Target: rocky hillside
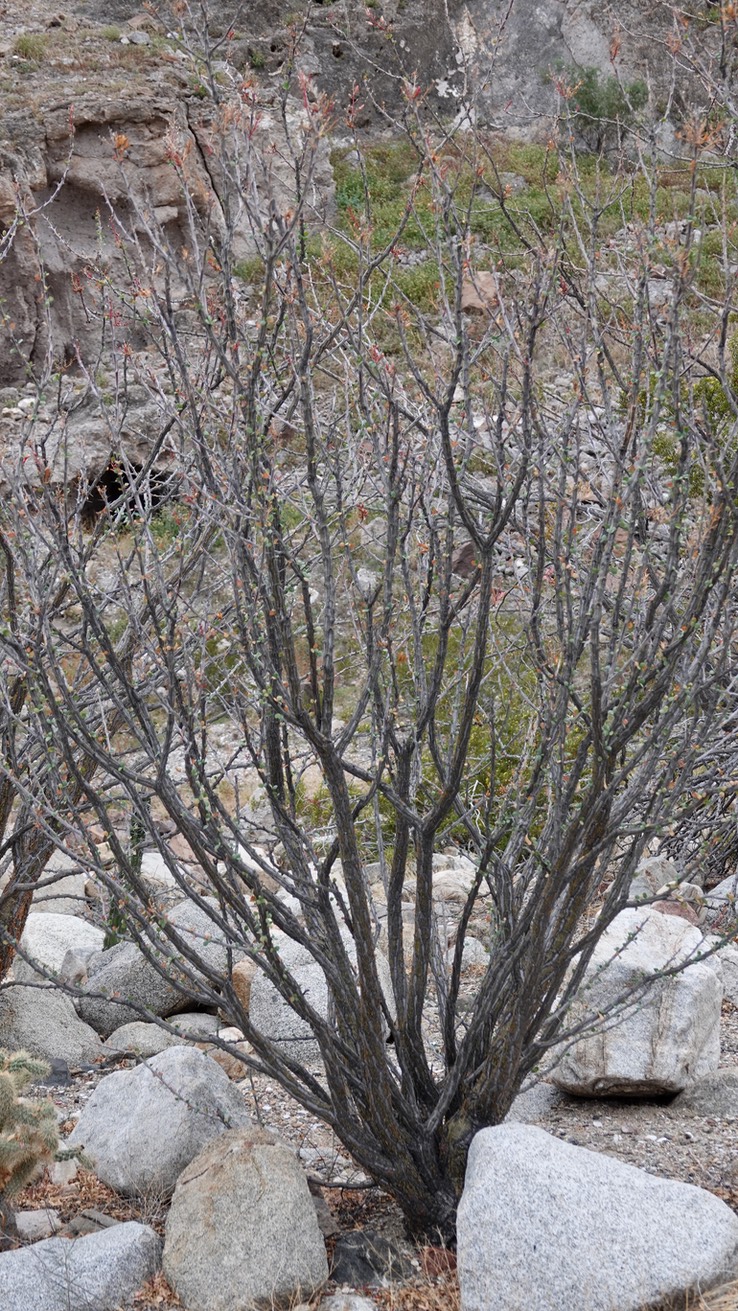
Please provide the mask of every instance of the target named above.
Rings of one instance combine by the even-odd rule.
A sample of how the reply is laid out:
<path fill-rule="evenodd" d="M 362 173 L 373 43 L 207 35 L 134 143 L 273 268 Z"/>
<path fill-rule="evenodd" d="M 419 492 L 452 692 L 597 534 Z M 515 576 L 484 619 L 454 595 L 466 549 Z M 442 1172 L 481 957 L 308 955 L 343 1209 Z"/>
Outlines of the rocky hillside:
<path fill-rule="evenodd" d="M 113 206 L 122 218 L 144 200 L 170 239 L 184 243 L 182 182 L 171 167 L 174 140 L 184 162 L 185 179 L 201 212 L 218 211 L 224 199 L 208 168 L 208 134 L 213 92 L 225 95 L 246 79 L 259 101 L 264 140 L 274 143 L 274 96 L 288 85 L 299 117 L 303 98 L 324 93 L 336 103 L 334 130 L 340 140 L 349 103 L 355 128 L 376 134 L 388 130 L 403 110 L 403 89 L 409 82 L 425 89 L 430 110 L 449 122 L 473 92 L 493 127 L 528 137 L 545 136 L 555 97 L 551 71 L 574 64 L 610 75 L 614 67 L 626 79 L 651 73 L 653 100 L 667 80 L 664 62 L 674 19 L 666 6 L 645 6 L 639 0 L 617 7 L 548 0 L 539 5 L 483 0 L 451 3 L 389 0 L 364 7 L 345 0 L 288 8 L 271 0 L 258 0 L 247 9 L 213 2 L 207 32 L 195 21 L 185 38 L 163 6 L 140 11 L 132 1 L 73 3 L 62 13 L 47 0 L 28 5 L 9 0 L 0 14 L 0 224 L 4 232 L 0 270 L 0 386 L 44 373 L 45 362 L 95 350 L 101 327 L 86 295 L 85 270 L 94 254 L 105 246 L 115 279 L 115 248 L 109 237 Z M 332 193 L 329 168 L 317 182 L 324 198 Z"/>

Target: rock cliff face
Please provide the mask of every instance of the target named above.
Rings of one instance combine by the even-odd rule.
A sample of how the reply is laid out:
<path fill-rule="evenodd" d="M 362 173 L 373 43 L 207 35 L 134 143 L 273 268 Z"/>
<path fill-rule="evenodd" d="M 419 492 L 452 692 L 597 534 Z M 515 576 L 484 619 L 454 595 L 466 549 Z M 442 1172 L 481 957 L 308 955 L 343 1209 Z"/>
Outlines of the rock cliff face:
<path fill-rule="evenodd" d="M 626 0 L 620 4 L 585 0 L 487 0 L 462 0 L 454 10 L 454 26 L 459 45 L 472 71 L 474 86 L 486 113 L 500 129 L 530 136 L 541 131 L 545 117 L 555 109 L 555 91 L 550 75 L 562 67 L 594 68 L 607 77 L 617 71 L 627 80 L 652 75 L 657 85 L 669 62 L 666 41 L 675 21 L 667 4 L 646 5 L 642 0 Z"/>
<path fill-rule="evenodd" d="M 30 9 L 4 11 L 0 19 L 0 71 L 6 78 L 0 118 L 0 387 L 42 375 L 52 361 L 94 360 L 104 326 L 105 279 L 113 285 L 128 276 L 116 240 L 116 223 L 137 236 L 145 264 L 152 231 L 169 254 L 187 248 L 192 217 L 224 232 L 241 179 L 218 172 L 210 146 L 215 109 L 204 88 L 207 82 L 225 97 L 247 79 L 259 104 L 251 137 L 266 162 L 262 179 L 251 177 L 249 198 L 239 197 L 237 218 L 227 230 L 235 259 L 253 256 L 259 226 L 268 220 L 271 203 L 288 210 L 294 185 L 289 157 L 304 116 L 321 92 L 334 103 L 335 133 L 346 140 L 345 109 L 351 103 L 357 129 L 384 130 L 405 113 L 407 83 L 422 87 L 432 110 L 449 120 L 472 98 L 492 127 L 530 137 L 547 133 L 555 96 L 548 73 L 563 63 L 612 71 L 613 38 L 617 31 L 618 67 L 627 78 L 643 73 L 647 59 L 657 81 L 673 20 L 668 6 L 647 6 L 643 0 L 598 4 L 583 0 L 382 0 L 370 8 L 351 0 L 325 4 L 297 0 L 293 13 L 276 0 L 252 0 L 248 7 L 211 0 L 208 61 L 202 60 L 202 35 L 185 42 L 169 38 L 164 7 L 161 20 L 136 11 L 135 0 L 85 0 L 61 18 L 47 0 L 35 0 Z M 330 214 L 333 186 L 326 139 L 311 182 L 311 199 L 319 213 Z M 291 88 L 286 117 L 276 102 L 284 86 Z"/>
<path fill-rule="evenodd" d="M 84 94 L 76 100 L 42 106 L 43 127 L 36 122 L 15 123 L 15 137 L 0 152 L 0 241 L 5 240 L 5 257 L 0 264 L 0 303 L 6 311 L 0 318 L 0 387 L 15 384 L 30 374 L 39 376 L 52 358 L 92 365 L 105 329 L 106 285 L 127 287 L 131 282 L 129 239 L 124 257 L 118 237 L 122 234 L 137 241 L 138 274 L 155 280 L 165 259 L 177 296 L 187 299 L 176 278 L 177 257 L 191 242 L 193 225 L 200 224 L 222 236 L 228 231 L 232 258 L 243 259 L 255 254 L 257 234 L 274 204 L 283 213 L 294 202 L 294 153 L 301 149 L 305 115 L 298 103 L 288 102 L 285 115 L 266 102 L 255 119 L 248 148 L 261 165 L 245 181 L 236 164 L 228 177 L 211 146 L 215 111 L 197 98 L 149 93 L 145 98 Z M 333 183 L 325 142 L 310 173 L 308 197 L 325 219 L 331 211 Z M 137 345 L 134 315 L 125 327 L 131 346 Z"/>
<path fill-rule="evenodd" d="M 116 260 L 115 225 L 135 222 L 134 207 L 158 221 L 173 237 L 183 202 L 182 179 L 169 160 L 174 134 L 194 145 L 183 105 L 162 97 L 137 102 L 92 94 L 71 103 L 52 104 L 45 110 L 43 131 L 30 143 L 26 132 L 6 150 L 0 182 L 0 221 L 6 229 L 16 226 L 7 259 L 0 265 L 0 298 L 13 309 L 0 328 L 0 386 L 15 383 L 30 369 L 39 373 L 49 352 L 73 360 L 78 350 L 85 358 L 98 347 L 101 327 L 100 252 L 106 250 L 105 274 L 114 279 L 124 275 Z M 205 207 L 218 204 L 197 149 L 189 149 L 183 172 L 193 196 Z"/>

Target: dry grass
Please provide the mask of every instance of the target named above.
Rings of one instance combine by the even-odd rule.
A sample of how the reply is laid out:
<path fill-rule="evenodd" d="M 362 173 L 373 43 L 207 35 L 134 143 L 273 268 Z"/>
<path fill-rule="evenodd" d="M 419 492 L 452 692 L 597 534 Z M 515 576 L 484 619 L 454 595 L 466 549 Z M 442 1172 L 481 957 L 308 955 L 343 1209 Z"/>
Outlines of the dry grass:
<path fill-rule="evenodd" d="M 455 1272 L 450 1272 L 435 1278 L 426 1277 L 395 1287 L 375 1293 L 374 1300 L 386 1311 L 460 1311 L 460 1292 Z M 658 1311 L 738 1311 L 738 1280 L 710 1293 L 691 1295 L 685 1303 L 683 1299 L 658 1309 Z M 506 1311 L 506 1307 L 499 1305 L 493 1311 Z"/>
<path fill-rule="evenodd" d="M 686 1311 L 738 1311 L 738 1280 L 704 1295 L 698 1295 L 688 1300 Z"/>
<path fill-rule="evenodd" d="M 450 1272 L 437 1278 L 424 1277 L 375 1293 L 377 1304 L 387 1311 L 460 1311 L 460 1291 L 455 1272 Z"/>

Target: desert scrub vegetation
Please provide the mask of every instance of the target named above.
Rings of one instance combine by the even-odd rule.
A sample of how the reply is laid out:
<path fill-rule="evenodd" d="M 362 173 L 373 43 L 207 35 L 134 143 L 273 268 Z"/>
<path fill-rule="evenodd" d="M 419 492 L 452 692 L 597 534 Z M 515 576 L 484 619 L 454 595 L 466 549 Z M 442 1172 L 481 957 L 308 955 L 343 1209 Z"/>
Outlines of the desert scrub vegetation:
<path fill-rule="evenodd" d="M 22 33 L 14 40 L 13 52 L 21 59 L 33 64 L 39 64 L 43 62 L 47 54 L 48 40 L 44 33 Z"/>
<path fill-rule="evenodd" d="M 452 1242 L 469 1145 L 479 1127 L 503 1120 L 522 1082 L 566 1036 L 570 1004 L 600 936 L 627 902 L 632 875 L 645 850 L 680 839 L 698 861 L 715 826 L 696 798 L 734 780 L 738 531 L 731 283 L 714 305 L 696 286 L 696 226 L 716 186 L 697 187 L 700 167 L 733 175 L 727 139 L 693 146 L 683 187 L 667 186 L 656 154 L 581 155 L 565 105 L 554 148 L 500 147 L 496 137 L 452 131 L 411 94 L 394 140 L 366 146 L 358 133 L 334 163 L 338 194 L 333 226 L 314 213 L 310 199 L 334 113 L 319 97 L 290 143 L 295 182 L 289 204 L 266 188 L 255 98 L 229 98 L 203 76 L 225 205 L 217 223 L 199 207 L 183 161 L 171 160 L 187 217 L 187 259 L 155 223 L 120 222 L 115 230 L 133 286 L 99 271 L 105 322 L 115 324 L 110 372 L 132 370 L 133 340 L 147 348 L 139 385 L 162 406 L 158 375 L 171 387 L 155 438 L 176 470 L 176 494 L 185 509 L 175 534 L 161 532 L 153 466 L 118 463 L 139 508 L 123 548 L 113 507 L 86 526 L 40 439 L 0 507 L 1 835 L 10 880 L 0 903 L 0 976 L 9 969 L 36 881 L 55 847 L 75 854 L 103 885 L 132 936 L 187 997 L 220 1010 L 249 1043 L 233 1055 L 280 1084 L 334 1130 L 353 1157 L 398 1200 L 411 1229 Z M 135 827 L 161 856 L 183 897 L 195 897 L 230 955 L 228 970 L 216 970 L 154 910 L 129 836 Z M 230 965 L 248 957 L 318 1042 L 324 1068 L 317 1074 L 260 1031 L 230 985 Z M 465 850 L 460 928 L 450 965 L 435 905 L 435 860 L 450 837 Z M 470 997 L 460 995 L 464 932 L 478 913 L 488 915 L 493 949 Z M 306 951 L 325 980 L 325 1009 L 289 967 L 290 943 Z M 384 893 L 385 960 L 365 871 L 375 854 Z M 725 391 L 720 444 L 705 417 L 705 377 Z M 239 800 L 238 770 L 251 772 L 265 800 L 256 823 Z M 176 267 L 186 316 L 174 311 L 170 286 L 147 274 Z M 423 1015 L 434 1006 L 441 1046 L 429 1049 Z M 198 878 L 177 858 L 172 832 L 191 848 Z M 601 288 L 603 274 L 621 279 L 622 301 Z M 671 424 L 680 438 L 666 459 L 660 442 Z M 482 304 L 467 314 L 463 295 L 476 285 Z M 114 859 L 103 860 L 91 818 Z"/>
<path fill-rule="evenodd" d="M 595 67 L 571 65 L 560 69 L 556 75 L 562 86 L 562 93 L 568 102 L 576 131 L 588 149 L 598 156 L 608 147 L 619 149 L 622 143 L 623 134 L 632 124 L 648 101 L 648 87 L 641 79 L 626 83 L 613 74 L 605 76 Z"/>

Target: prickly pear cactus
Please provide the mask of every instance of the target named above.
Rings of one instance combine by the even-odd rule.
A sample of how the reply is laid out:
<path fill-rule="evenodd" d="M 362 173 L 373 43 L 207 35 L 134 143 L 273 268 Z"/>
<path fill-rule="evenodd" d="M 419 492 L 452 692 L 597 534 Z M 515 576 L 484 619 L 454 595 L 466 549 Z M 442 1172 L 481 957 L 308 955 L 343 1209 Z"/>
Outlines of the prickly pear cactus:
<path fill-rule="evenodd" d="M 25 1186 L 45 1163 L 54 1157 L 58 1144 L 58 1126 L 52 1101 L 26 1099 L 20 1095 L 28 1085 L 48 1072 L 48 1066 L 23 1052 L 13 1054 L 0 1050 L 0 1203 L 11 1197 Z"/>

